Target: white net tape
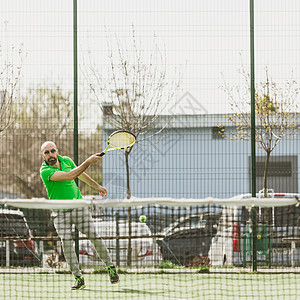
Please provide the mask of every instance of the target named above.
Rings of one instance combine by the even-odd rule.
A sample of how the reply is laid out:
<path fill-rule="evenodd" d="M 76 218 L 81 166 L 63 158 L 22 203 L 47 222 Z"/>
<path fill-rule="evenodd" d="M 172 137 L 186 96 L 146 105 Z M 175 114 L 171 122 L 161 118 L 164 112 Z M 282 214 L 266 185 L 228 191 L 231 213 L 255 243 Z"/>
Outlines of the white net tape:
<path fill-rule="evenodd" d="M 254 198 L 249 194 L 244 194 L 229 198 L 214 198 L 210 197 L 201 199 L 179 198 L 180 199 L 172 198 L 137 198 L 133 197 L 130 199 L 102 199 L 99 197 L 89 197 L 79 200 L 49 200 L 37 198 L 29 199 L 0 199 L 0 204 L 7 206 L 12 206 L 21 208 L 42 209 L 71 209 L 90 206 L 94 205 L 102 207 L 109 207 L 113 208 L 122 207 L 134 207 L 145 206 L 150 204 L 154 205 L 175 206 L 185 206 L 185 207 L 210 204 L 226 206 L 267 207 L 273 207 L 293 205 L 299 205 L 300 194 L 275 194 L 269 195 L 269 198 L 258 197 Z"/>

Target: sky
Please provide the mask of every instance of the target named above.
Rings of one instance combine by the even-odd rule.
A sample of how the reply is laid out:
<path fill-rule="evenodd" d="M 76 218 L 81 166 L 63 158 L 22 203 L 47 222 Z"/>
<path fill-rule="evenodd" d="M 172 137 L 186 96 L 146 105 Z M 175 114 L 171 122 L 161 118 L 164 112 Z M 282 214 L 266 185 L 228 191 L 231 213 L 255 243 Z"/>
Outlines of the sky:
<path fill-rule="evenodd" d="M 249 0 L 156 0 L 152 1 L 138 0 L 78 0 L 78 47 L 80 104 L 86 106 L 81 112 L 83 119 L 93 128 L 98 121 L 98 117 L 91 118 L 91 114 L 98 113 L 99 108 L 89 102 L 94 100 L 87 87 L 89 81 L 81 74 L 88 70 L 91 61 L 101 73 L 106 74 L 108 63 L 108 43 L 111 50 L 116 51 L 115 35 L 121 40 L 123 47 L 130 49 L 133 26 L 145 53 L 145 59 L 153 49 L 153 36 L 160 49 L 166 52 L 166 61 L 168 80 L 173 81 L 181 76 L 181 86 L 169 109 L 173 113 L 222 113 L 230 109 L 227 97 L 220 87 L 225 84 L 243 86 L 245 82 L 238 72 L 242 65 L 248 70 L 250 61 Z M 22 71 L 23 75 L 21 84 L 24 89 L 29 86 L 40 84 L 61 84 L 67 89 L 73 89 L 73 0 L 53 0 L 49 1 L 39 0 L 1 0 L 0 5 L 0 29 L 2 50 L 12 56 L 13 62 L 18 59 L 10 52 L 11 45 L 22 45 L 26 57 Z M 254 0 L 255 20 L 255 70 L 256 82 L 263 80 L 266 66 L 274 81 L 284 85 L 286 80 L 291 78 L 300 83 L 300 0 L 268 0 L 260 1 Z"/>

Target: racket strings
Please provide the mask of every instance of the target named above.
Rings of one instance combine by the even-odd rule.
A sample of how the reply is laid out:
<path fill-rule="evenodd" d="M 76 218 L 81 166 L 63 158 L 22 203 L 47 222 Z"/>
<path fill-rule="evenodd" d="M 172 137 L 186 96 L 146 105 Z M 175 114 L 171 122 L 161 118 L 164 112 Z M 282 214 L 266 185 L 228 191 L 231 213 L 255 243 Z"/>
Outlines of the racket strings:
<path fill-rule="evenodd" d="M 115 148 L 126 148 L 132 146 L 135 142 L 135 138 L 132 134 L 125 132 L 120 132 L 111 136 L 109 140 L 109 145 Z"/>

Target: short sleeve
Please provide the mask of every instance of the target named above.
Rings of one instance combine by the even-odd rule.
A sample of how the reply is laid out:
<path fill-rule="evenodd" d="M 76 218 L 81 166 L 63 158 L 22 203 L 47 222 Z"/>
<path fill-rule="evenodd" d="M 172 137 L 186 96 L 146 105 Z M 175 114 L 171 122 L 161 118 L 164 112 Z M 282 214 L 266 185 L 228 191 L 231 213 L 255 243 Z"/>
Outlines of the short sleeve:
<path fill-rule="evenodd" d="M 50 181 L 50 177 L 54 174 L 56 170 L 54 170 L 51 168 L 42 168 L 40 173 L 41 177 L 44 182 L 49 181 Z"/>

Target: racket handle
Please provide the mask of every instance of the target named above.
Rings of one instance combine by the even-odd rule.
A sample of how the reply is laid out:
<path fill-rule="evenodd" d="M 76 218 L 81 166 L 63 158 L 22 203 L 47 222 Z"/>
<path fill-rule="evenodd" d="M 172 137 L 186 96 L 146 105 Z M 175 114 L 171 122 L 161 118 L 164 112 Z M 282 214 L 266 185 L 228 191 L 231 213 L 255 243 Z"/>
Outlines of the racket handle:
<path fill-rule="evenodd" d="M 102 152 L 96 156 L 100 156 L 101 157 L 105 155 L 105 152 Z"/>

